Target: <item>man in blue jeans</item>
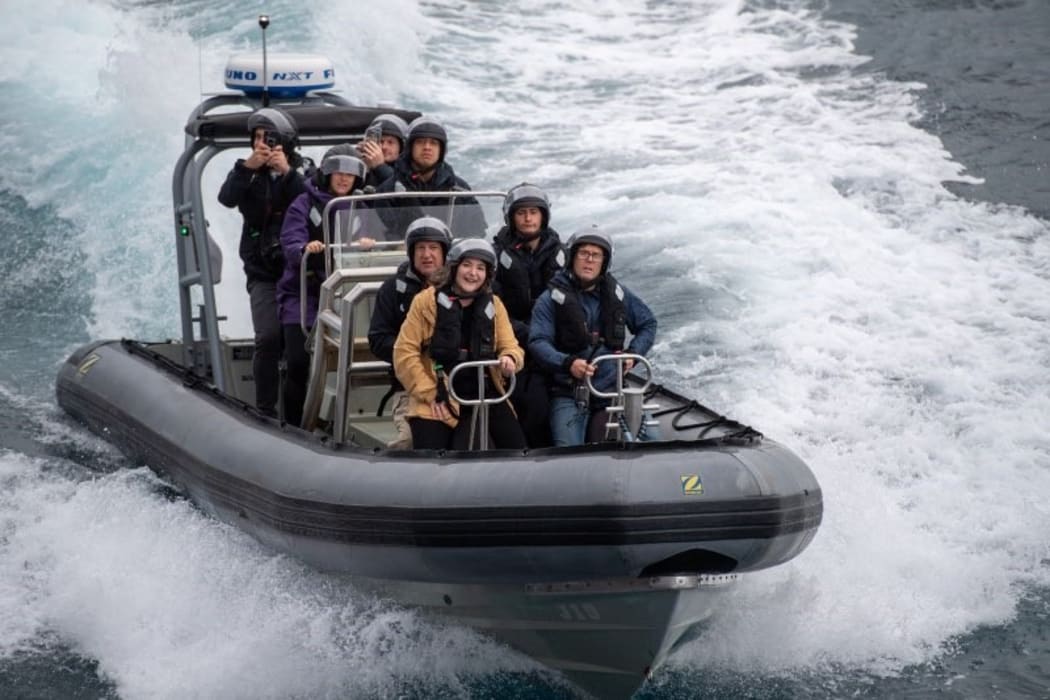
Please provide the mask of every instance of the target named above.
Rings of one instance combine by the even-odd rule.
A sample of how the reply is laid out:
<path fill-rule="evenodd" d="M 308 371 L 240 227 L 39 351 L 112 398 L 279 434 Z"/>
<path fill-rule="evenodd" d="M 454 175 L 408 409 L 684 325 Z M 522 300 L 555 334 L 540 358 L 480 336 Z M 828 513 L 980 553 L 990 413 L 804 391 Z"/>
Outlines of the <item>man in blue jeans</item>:
<path fill-rule="evenodd" d="M 609 361 L 594 365 L 591 361 L 598 356 L 623 352 L 644 355 L 650 350 L 655 338 L 657 322 L 649 307 L 638 297 L 617 282 L 609 272 L 613 249 L 610 237 L 596 227 L 574 233 L 568 241 L 569 264 L 552 278 L 549 288 L 537 300 L 533 308 L 529 337 L 529 351 L 541 368 L 552 376 L 550 423 L 554 446 L 571 446 L 601 439 L 604 431 L 606 401 L 590 396 L 582 389 L 588 376 L 597 392 L 609 392 L 615 389 L 618 363 Z M 625 372 L 633 366 L 633 361 L 628 359 L 622 363 Z M 628 330 L 633 337 L 627 342 Z"/>

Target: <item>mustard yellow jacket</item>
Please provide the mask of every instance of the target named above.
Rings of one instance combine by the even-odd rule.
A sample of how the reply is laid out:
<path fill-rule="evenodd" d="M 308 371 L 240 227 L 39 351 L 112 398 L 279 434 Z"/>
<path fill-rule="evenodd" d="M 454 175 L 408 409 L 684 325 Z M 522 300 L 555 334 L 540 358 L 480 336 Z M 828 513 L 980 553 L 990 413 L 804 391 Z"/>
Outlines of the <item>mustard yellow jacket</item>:
<path fill-rule="evenodd" d="M 408 417 L 418 417 L 433 420 L 432 405 L 436 397 L 437 378 L 431 357 L 422 348 L 429 347 L 436 323 L 437 305 L 435 288 L 429 286 L 415 296 L 394 345 L 393 362 L 395 373 L 409 395 Z M 524 362 L 524 352 L 516 339 L 506 310 L 501 300 L 493 294 L 493 303 L 495 308 L 494 325 L 494 345 L 497 358 L 506 355 L 514 359 L 518 372 L 522 369 Z M 496 386 L 502 391 L 504 387 L 503 377 L 497 367 L 490 367 L 490 374 Z M 458 419 L 451 417 L 444 422 L 454 428 Z M 449 403 L 457 413 L 459 408 L 454 400 L 449 399 Z"/>

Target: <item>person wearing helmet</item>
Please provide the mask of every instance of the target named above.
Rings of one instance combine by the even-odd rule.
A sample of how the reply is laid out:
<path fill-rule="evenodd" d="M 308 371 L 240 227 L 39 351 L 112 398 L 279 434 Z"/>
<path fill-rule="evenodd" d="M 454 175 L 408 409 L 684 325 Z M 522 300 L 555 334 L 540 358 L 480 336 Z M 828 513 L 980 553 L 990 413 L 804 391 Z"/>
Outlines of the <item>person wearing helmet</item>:
<path fill-rule="evenodd" d="M 503 204 L 504 226 L 496 235 L 494 241 L 498 262 L 493 288 L 507 308 L 518 342 L 527 349 L 533 303 L 546 289 L 551 279 L 565 264 L 565 252 L 559 235 L 550 225 L 550 203 L 546 193 L 534 184 L 522 183 L 508 190 Z M 549 426 L 549 395 L 545 374 L 538 371 L 531 359 L 518 375 L 512 399 L 530 447 L 548 446 L 551 442 Z"/>
<path fill-rule="evenodd" d="M 450 396 L 447 377 L 459 363 L 477 360 L 498 360 L 498 365 L 490 367 L 484 382 L 484 397 L 495 398 L 504 394 L 504 378 L 512 375 L 523 366 L 524 352 L 515 338 L 506 309 L 490 289 L 497 257 L 492 247 L 486 240 L 478 238 L 458 241 L 449 251 L 445 265 L 432 279 L 432 285 L 415 296 L 394 345 L 394 370 L 409 396 L 408 419 L 415 449 L 472 449 L 478 445 L 476 407 L 458 404 Z M 526 443 L 512 407 L 506 401 L 489 406 L 490 445 L 496 448 L 524 448 Z M 479 398 L 476 373 L 468 369 L 457 374 L 454 387 L 456 395 L 466 399 Z"/>
<path fill-rule="evenodd" d="M 605 362 L 596 366 L 591 362 L 596 356 L 625 352 L 642 355 L 649 351 L 655 339 L 657 320 L 647 305 L 608 273 L 614 250 L 611 238 L 600 229 L 590 228 L 575 233 L 568 239 L 569 265 L 552 278 L 549 288 L 535 302 L 530 328 L 529 343 L 530 356 L 551 378 L 550 425 L 554 444 L 560 447 L 603 439 L 606 401 L 590 395 L 585 383 L 588 376 L 598 392 L 614 391 L 616 383 L 616 362 Z M 633 363 L 629 360 L 623 363 L 627 371 Z M 627 341 L 628 330 L 633 337 Z"/>
<path fill-rule="evenodd" d="M 442 220 L 432 217 L 421 217 L 409 225 L 405 239 L 408 259 L 400 264 L 394 277 L 385 280 L 377 292 L 368 334 L 369 347 L 376 357 L 393 365 L 394 345 L 412 302 L 416 295 L 430 284 L 430 278 L 443 267 L 452 239 L 451 232 Z M 408 396 L 391 369 L 391 390 L 394 401 L 392 416 L 398 437 L 387 446 L 396 449 L 412 449 L 412 434 L 407 420 Z"/>
<path fill-rule="evenodd" d="M 398 159 L 405 148 L 409 130 L 408 124 L 400 117 L 394 114 L 380 114 L 373 119 L 368 129 L 379 128 L 381 135 L 378 143 L 366 140 L 358 143 L 356 147 L 361 158 L 369 168 L 369 174 L 364 186 L 371 186 L 377 188 L 394 174 L 393 164 Z"/>
<path fill-rule="evenodd" d="M 229 173 L 218 194 L 219 202 L 229 208 L 238 208 L 243 218 L 239 249 L 247 284 L 254 332 L 253 375 L 257 408 L 264 414 L 275 416 L 279 387 L 278 366 L 281 354 L 282 333 L 277 311 L 276 285 L 285 267 L 279 238 L 285 211 L 304 190 L 304 178 L 299 169 L 303 161 L 296 151 L 298 131 L 291 114 L 276 108 L 262 108 L 248 116 L 247 125 L 252 153 L 247 159 L 238 159 Z"/>
<path fill-rule="evenodd" d="M 359 158 L 349 155 L 340 155 L 335 147 L 326 154 L 312 178 L 305 182 L 305 191 L 289 206 L 281 232 L 281 241 L 285 262 L 284 270 L 277 286 L 277 299 L 283 335 L 287 367 L 284 396 L 285 421 L 298 426 L 301 422 L 309 370 L 309 356 L 305 348 L 306 339 L 302 326 L 312 327 L 317 313 L 320 289 L 325 270 L 323 252 L 325 248 L 322 223 L 325 206 L 332 198 L 348 196 L 366 176 L 366 167 Z M 301 316 L 302 283 L 301 265 L 304 254 L 309 254 L 306 285 L 306 319 Z M 336 211 L 348 207 L 348 203 L 342 207 L 336 206 Z"/>
<path fill-rule="evenodd" d="M 470 185 L 456 174 L 446 160 L 448 140 L 444 126 L 430 117 L 422 116 L 410 122 L 404 151 L 393 164 L 394 174 L 377 187 L 377 192 L 417 192 L 419 197 L 384 200 L 378 203 L 381 215 L 391 232 L 388 238 L 401 238 L 410 223 L 420 216 L 448 207 L 449 198 L 428 196 L 427 192 L 470 191 Z M 464 208 L 456 223 L 457 236 L 483 236 L 486 229 L 476 200 L 472 196 L 457 199 L 457 204 L 475 205 Z"/>

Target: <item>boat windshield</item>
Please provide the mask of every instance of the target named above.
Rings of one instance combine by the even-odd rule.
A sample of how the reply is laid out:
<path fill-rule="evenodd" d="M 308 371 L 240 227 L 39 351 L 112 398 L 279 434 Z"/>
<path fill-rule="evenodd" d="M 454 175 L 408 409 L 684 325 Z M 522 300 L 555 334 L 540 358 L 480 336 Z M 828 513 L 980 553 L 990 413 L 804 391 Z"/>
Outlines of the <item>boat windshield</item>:
<path fill-rule="evenodd" d="M 435 217 L 449 226 L 454 239 L 483 238 L 490 241 L 503 224 L 502 208 L 504 193 L 500 192 L 456 192 L 402 192 L 354 195 L 331 199 L 323 214 L 326 250 L 331 253 L 325 258 L 328 274 L 337 269 L 396 264 L 405 258 L 404 234 L 412 223 L 422 217 Z"/>

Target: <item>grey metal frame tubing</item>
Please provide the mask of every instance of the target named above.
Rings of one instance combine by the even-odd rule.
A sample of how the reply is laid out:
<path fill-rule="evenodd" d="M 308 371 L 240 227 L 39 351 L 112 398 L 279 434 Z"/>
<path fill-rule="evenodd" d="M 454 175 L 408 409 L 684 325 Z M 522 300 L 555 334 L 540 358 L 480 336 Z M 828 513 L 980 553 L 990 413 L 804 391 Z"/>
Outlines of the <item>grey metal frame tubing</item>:
<path fill-rule="evenodd" d="M 476 432 L 480 430 L 480 450 L 487 450 L 489 446 L 489 406 L 507 401 L 516 386 L 516 374 L 510 374 L 509 382 L 501 396 L 489 399 L 485 395 L 485 372 L 488 367 L 499 365 L 500 359 L 493 360 L 479 360 L 460 363 L 448 375 L 447 387 L 450 397 L 462 405 L 479 407 L 472 415 L 468 445 L 473 446 Z M 479 399 L 465 399 L 457 395 L 454 389 L 454 378 L 458 372 L 467 368 L 476 368 Z"/>
<path fill-rule="evenodd" d="M 209 237 L 201 187 L 202 174 L 207 163 L 221 151 L 243 146 L 243 139 L 200 140 L 187 132 L 185 149 L 178 159 L 174 168 L 172 182 L 174 227 L 176 244 L 181 323 L 185 366 L 195 368 L 196 340 L 193 327 L 192 286 L 199 285 L 202 291 L 204 311 L 202 330 L 208 345 L 208 356 L 214 385 L 225 394 L 228 390 L 223 364 L 212 269 L 208 243 Z M 218 107 L 241 106 L 254 110 L 261 106 L 260 102 L 245 95 L 232 93 L 213 96 L 202 102 L 189 116 L 187 124 Z M 312 103 L 351 106 L 345 98 L 329 92 L 319 92 L 300 100 L 273 103 L 290 105 Z M 187 238 L 180 233 L 183 226 L 188 227 L 190 234 Z M 321 138 L 309 141 L 324 144 L 327 139 Z"/>
<path fill-rule="evenodd" d="M 616 373 L 616 389 L 612 392 L 600 392 L 593 385 L 591 375 L 585 378 L 586 385 L 591 394 L 600 398 L 612 399 L 613 403 L 607 407 L 606 436 L 618 440 L 623 439 L 620 429 L 619 417 L 622 416 L 629 430 L 637 437 L 643 420 L 643 411 L 659 409 L 658 404 L 644 404 L 644 392 L 651 385 L 653 377 L 653 369 L 651 364 L 644 356 L 634 353 L 604 354 L 590 361 L 595 365 L 605 361 L 612 361 L 618 365 Z M 646 370 L 646 378 L 642 386 L 630 388 L 625 386 L 623 364 L 627 359 L 636 360 L 636 366 L 643 366 Z M 658 421 L 651 421 L 646 425 L 657 425 Z"/>

